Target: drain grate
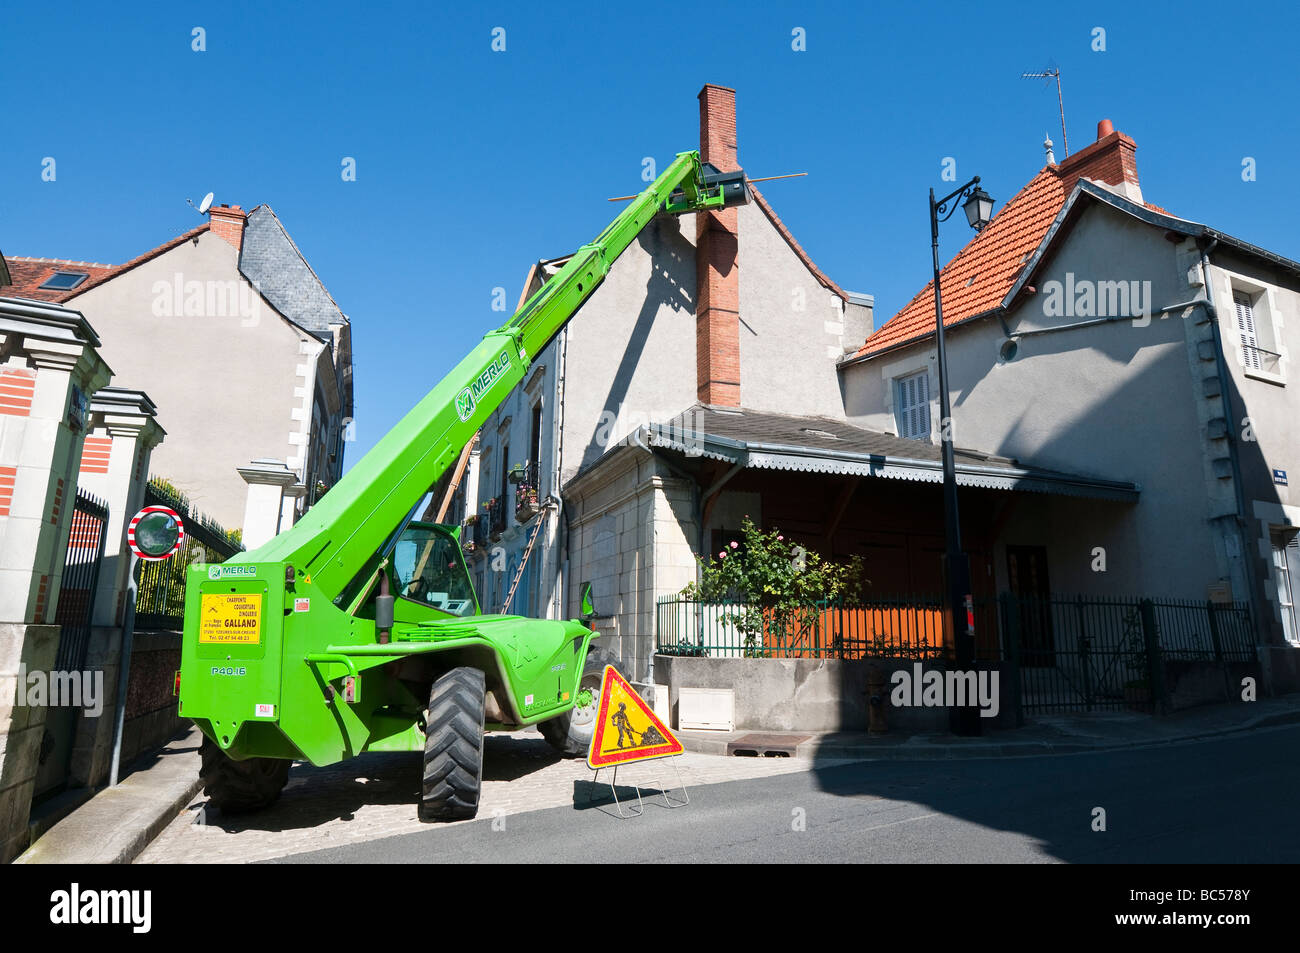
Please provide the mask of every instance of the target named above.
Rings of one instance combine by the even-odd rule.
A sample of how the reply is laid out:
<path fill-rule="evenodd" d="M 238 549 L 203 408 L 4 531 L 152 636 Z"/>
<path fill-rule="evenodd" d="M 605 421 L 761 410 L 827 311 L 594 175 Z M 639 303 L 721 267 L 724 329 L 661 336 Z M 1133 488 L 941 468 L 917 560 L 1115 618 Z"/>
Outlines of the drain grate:
<path fill-rule="evenodd" d="M 795 757 L 798 745 L 810 739 L 812 735 L 798 735 L 751 733 L 729 742 L 727 748 L 727 755 L 741 757 Z"/>

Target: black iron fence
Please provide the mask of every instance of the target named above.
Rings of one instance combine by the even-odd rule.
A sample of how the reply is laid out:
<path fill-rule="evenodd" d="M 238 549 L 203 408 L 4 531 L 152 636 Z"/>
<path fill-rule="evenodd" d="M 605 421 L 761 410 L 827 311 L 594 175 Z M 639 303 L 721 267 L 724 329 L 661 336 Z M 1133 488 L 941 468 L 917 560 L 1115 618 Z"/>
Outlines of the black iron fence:
<path fill-rule="evenodd" d="M 1027 713 L 1055 713 L 1080 710 L 1154 710 L 1166 697 L 1164 678 L 1167 661 L 1224 663 L 1249 661 L 1255 658 L 1254 631 L 1248 604 L 1165 599 L 1044 596 L 1035 597 L 1008 595 L 1002 597 L 1003 640 L 1008 660 L 1019 674 L 1022 710 Z"/>
<path fill-rule="evenodd" d="M 141 562 L 136 609 L 136 625 L 143 629 L 179 629 L 183 623 L 186 571 L 189 566 L 223 562 L 244 549 L 237 539 L 209 518 L 196 511 L 184 496 L 172 491 L 164 481 L 152 479 L 146 487 L 145 504 L 168 506 L 179 513 L 185 525 L 185 537 L 180 550 L 166 560 Z"/>
<path fill-rule="evenodd" d="M 854 602 L 818 601 L 800 605 L 765 606 L 740 602 L 707 602 L 671 596 L 657 600 L 657 650 L 662 654 L 720 657 L 823 658 L 849 659 L 874 658 L 933 660 L 951 658 L 951 640 L 947 638 L 943 597 L 936 594 L 876 596 Z M 989 600 L 976 600 L 975 609 L 980 657 L 997 657 L 997 606 Z"/>
<path fill-rule="evenodd" d="M 61 628 L 55 666 L 56 671 L 79 671 L 84 668 L 93 619 L 95 599 L 106 541 L 108 510 L 106 503 L 78 489 L 75 496 L 74 508 L 54 620 Z"/>
<path fill-rule="evenodd" d="M 1107 710 L 1153 710 L 1167 699 L 1165 680 L 1167 662 L 1212 663 L 1226 671 L 1227 665 L 1256 659 L 1254 625 L 1248 603 L 1090 596 L 1021 596 L 1008 593 L 995 600 L 974 601 L 978 662 L 1001 664 L 1013 680 L 1019 711 L 1030 713 Z M 908 595 L 844 604 L 818 601 L 796 606 L 767 606 L 738 602 L 705 602 L 672 596 L 658 599 L 656 626 L 657 651 L 661 654 L 723 658 L 801 658 L 934 660 L 953 663 L 954 656 L 943 599 L 932 595 Z"/>

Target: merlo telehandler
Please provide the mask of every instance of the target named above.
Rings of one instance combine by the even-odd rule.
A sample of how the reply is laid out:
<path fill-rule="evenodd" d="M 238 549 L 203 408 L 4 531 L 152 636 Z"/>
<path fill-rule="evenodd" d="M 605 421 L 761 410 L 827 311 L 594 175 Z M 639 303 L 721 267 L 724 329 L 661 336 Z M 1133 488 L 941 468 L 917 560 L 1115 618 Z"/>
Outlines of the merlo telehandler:
<path fill-rule="evenodd" d="M 323 767 L 368 751 L 423 751 L 424 767 L 419 817 L 424 821 L 473 818 L 479 805 L 485 733 L 536 725 L 549 742 L 568 756 L 585 753 L 596 708 L 600 669 L 587 660 L 594 633 L 581 621 L 540 620 L 481 612 L 464 560 L 458 527 L 418 521 L 415 516 L 484 421 L 522 379 L 531 362 L 592 295 L 621 253 L 657 215 L 701 212 L 744 204 L 749 196 L 743 171 L 717 172 L 694 151 L 682 153 L 591 242 L 583 246 L 497 330 L 491 332 L 288 530 L 222 564 L 191 566 L 187 572 L 182 663 L 179 681 L 180 712 L 204 733 L 201 774 L 209 801 L 226 813 L 260 809 L 277 800 L 295 759 Z"/>

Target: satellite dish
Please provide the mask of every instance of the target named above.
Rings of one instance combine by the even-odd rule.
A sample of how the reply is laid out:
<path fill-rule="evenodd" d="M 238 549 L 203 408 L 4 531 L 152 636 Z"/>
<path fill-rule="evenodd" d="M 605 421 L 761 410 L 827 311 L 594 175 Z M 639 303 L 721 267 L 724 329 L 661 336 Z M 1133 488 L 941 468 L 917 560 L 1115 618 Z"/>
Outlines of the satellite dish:
<path fill-rule="evenodd" d="M 198 207 L 199 214 L 206 214 L 209 210 L 212 204 L 214 197 L 214 193 L 209 191 L 201 201 Z"/>

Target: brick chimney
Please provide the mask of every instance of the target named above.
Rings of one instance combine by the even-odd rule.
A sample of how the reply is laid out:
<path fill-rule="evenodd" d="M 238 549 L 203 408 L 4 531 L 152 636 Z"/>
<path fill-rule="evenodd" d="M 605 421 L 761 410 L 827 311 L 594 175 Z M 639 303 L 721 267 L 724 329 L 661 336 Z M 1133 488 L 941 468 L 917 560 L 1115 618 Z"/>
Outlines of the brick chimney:
<path fill-rule="evenodd" d="M 212 206 L 209 211 L 211 232 L 226 241 L 238 251 L 241 249 L 243 232 L 246 219 L 245 213 L 240 206 L 229 206 L 224 204 L 219 206 Z"/>
<path fill-rule="evenodd" d="M 1110 186 L 1113 190 L 1138 203 L 1143 202 L 1135 158 L 1137 145 L 1133 139 L 1114 129 L 1110 119 L 1103 119 L 1098 125 L 1096 141 L 1063 161 L 1058 168 L 1063 178 L 1068 194 L 1080 177 Z"/>
<path fill-rule="evenodd" d="M 739 298 L 738 252 L 738 208 L 732 208 L 697 213 L 696 273 L 697 277 L 696 318 L 697 398 L 701 403 L 732 407 L 740 407 Z M 700 92 L 700 148 L 702 160 L 711 163 L 720 171 L 738 170 L 735 101 L 735 90 L 707 83 Z"/>

